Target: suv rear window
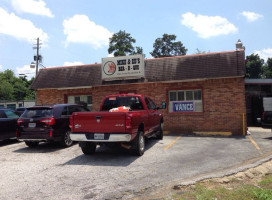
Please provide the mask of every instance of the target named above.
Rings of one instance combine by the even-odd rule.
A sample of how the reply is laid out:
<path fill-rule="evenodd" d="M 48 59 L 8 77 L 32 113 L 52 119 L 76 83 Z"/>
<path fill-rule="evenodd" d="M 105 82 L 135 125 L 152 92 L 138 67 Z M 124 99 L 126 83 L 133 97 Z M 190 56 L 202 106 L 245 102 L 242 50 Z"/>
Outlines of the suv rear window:
<path fill-rule="evenodd" d="M 49 117 L 53 116 L 53 112 L 52 108 L 28 108 L 23 114 L 21 117 L 24 118 L 28 118 L 43 117 Z"/>

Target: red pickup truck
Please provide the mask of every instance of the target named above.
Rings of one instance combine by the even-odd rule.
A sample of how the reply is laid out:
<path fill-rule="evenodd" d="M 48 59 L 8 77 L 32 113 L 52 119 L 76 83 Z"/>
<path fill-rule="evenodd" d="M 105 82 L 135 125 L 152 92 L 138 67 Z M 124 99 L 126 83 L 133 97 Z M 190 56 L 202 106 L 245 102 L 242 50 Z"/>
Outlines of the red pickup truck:
<path fill-rule="evenodd" d="M 73 141 L 78 141 L 83 153 L 87 155 L 94 153 L 97 145 L 112 143 L 118 143 L 122 146 L 128 148 L 132 154 L 140 156 L 144 154 L 145 146 L 145 138 L 156 137 L 159 139 L 163 139 L 163 116 L 158 110 L 167 106 L 164 101 L 160 107 L 157 107 L 153 101 L 148 97 L 138 94 L 118 94 L 116 95 L 112 95 L 105 97 L 100 107 L 100 112 L 75 112 L 70 118 L 70 126 L 71 130 L 70 137 Z"/>

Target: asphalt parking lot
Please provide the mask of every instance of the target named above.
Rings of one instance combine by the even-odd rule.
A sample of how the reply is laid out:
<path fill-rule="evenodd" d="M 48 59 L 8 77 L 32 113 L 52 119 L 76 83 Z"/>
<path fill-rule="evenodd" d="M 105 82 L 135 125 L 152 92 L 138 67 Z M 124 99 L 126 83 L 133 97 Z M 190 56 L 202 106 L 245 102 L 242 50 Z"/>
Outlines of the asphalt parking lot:
<path fill-rule="evenodd" d="M 177 134 L 169 135 L 165 135 L 164 140 L 148 140 L 146 146 L 147 148 L 145 154 L 141 157 L 131 156 L 126 149 L 112 149 L 104 146 L 98 148 L 96 154 L 89 156 L 84 156 L 77 144 L 69 148 L 63 149 L 56 144 L 50 144 L 44 143 L 35 148 L 27 148 L 25 144 L 14 141 L 0 142 L 0 170 L 1 174 L 0 187 L 0 199 L 129 199 L 147 194 L 155 188 L 159 188 L 167 184 L 182 182 L 181 181 L 238 167 L 246 164 L 255 162 L 259 159 L 266 157 L 272 154 L 272 135 L 271 130 L 259 128 L 249 128 L 251 135 L 244 137 L 213 137 L 181 136 Z"/>

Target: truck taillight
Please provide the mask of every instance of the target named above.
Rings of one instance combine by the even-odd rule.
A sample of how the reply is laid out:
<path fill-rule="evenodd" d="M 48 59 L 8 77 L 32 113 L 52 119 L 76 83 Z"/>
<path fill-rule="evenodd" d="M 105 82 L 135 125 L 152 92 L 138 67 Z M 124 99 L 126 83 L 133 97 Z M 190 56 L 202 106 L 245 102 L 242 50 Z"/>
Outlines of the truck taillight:
<path fill-rule="evenodd" d="M 17 125 L 19 125 L 24 122 L 23 120 L 19 118 L 17 121 Z"/>
<path fill-rule="evenodd" d="M 53 117 L 51 118 L 40 120 L 40 122 L 42 122 L 48 125 L 54 125 L 55 123 L 55 119 Z"/>
<path fill-rule="evenodd" d="M 71 130 L 73 127 L 73 120 L 72 116 L 70 116 L 69 121 L 69 126 Z"/>
<path fill-rule="evenodd" d="M 132 123 L 132 119 L 131 116 L 127 115 L 126 118 L 126 129 L 131 129 L 132 128 L 131 123 Z"/>

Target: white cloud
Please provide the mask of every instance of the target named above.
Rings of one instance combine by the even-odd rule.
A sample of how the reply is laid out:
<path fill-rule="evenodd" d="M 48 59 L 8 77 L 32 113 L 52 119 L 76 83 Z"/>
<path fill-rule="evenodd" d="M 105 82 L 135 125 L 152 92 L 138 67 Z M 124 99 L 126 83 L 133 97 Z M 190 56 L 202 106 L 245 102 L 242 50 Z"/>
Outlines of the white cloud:
<path fill-rule="evenodd" d="M 263 15 L 257 13 L 246 11 L 244 11 L 240 14 L 243 15 L 245 18 L 246 16 L 247 21 L 252 22 L 257 20 L 263 17 Z"/>
<path fill-rule="evenodd" d="M 107 57 L 114 57 L 114 53 L 111 53 L 110 55 L 109 53 Z"/>
<path fill-rule="evenodd" d="M 239 30 L 225 18 L 218 16 L 212 16 L 196 15 L 190 12 L 186 12 L 188 13 L 182 14 L 182 18 L 181 23 L 187 27 L 198 33 L 198 36 L 205 39 L 216 36 L 223 35 L 227 35 L 233 33 L 235 33 Z"/>
<path fill-rule="evenodd" d="M 70 43 L 80 43 L 87 44 L 91 45 L 94 49 L 100 48 L 109 44 L 109 39 L 112 35 L 112 33 L 108 30 L 102 26 L 95 24 L 95 22 L 91 21 L 90 20 L 87 15 L 74 15 L 73 17 L 63 21 L 64 30 L 64 34 L 67 35 L 66 40 L 66 46 Z"/>
<path fill-rule="evenodd" d="M 2 65 L 1 64 L 0 67 L 0 73 L 3 69 Z"/>
<path fill-rule="evenodd" d="M 264 59 L 265 63 L 266 62 L 268 58 L 272 58 L 272 48 L 266 48 L 268 49 L 256 50 L 255 49 L 254 53 L 259 55 L 260 57 L 260 58 Z"/>
<path fill-rule="evenodd" d="M 16 12 L 21 13 L 28 13 L 38 15 L 46 16 L 51 18 L 55 17 L 54 16 L 49 8 L 46 7 L 46 3 L 42 0 L 37 0 L 39 1 L 33 0 L 12 0 L 12 5 Z"/>
<path fill-rule="evenodd" d="M 20 40 L 24 40 L 27 41 L 32 44 L 35 38 L 40 38 L 45 44 L 48 40 L 48 36 L 42 29 L 38 28 L 37 29 L 31 21 L 20 18 L 13 13 L 9 13 L 2 8 L 0 8 L 0 34 L 5 34 L 16 38 Z"/>
<path fill-rule="evenodd" d="M 35 77 L 36 69 L 34 68 L 30 68 L 30 65 L 25 65 L 22 67 L 16 67 L 16 75 L 18 76 L 22 76 L 26 75 L 27 79 L 29 79 L 29 80 L 33 77 Z"/>
<path fill-rule="evenodd" d="M 64 62 L 64 66 L 72 66 L 79 65 L 83 65 L 83 63 L 79 61 L 72 62 L 66 61 L 68 62 Z"/>

